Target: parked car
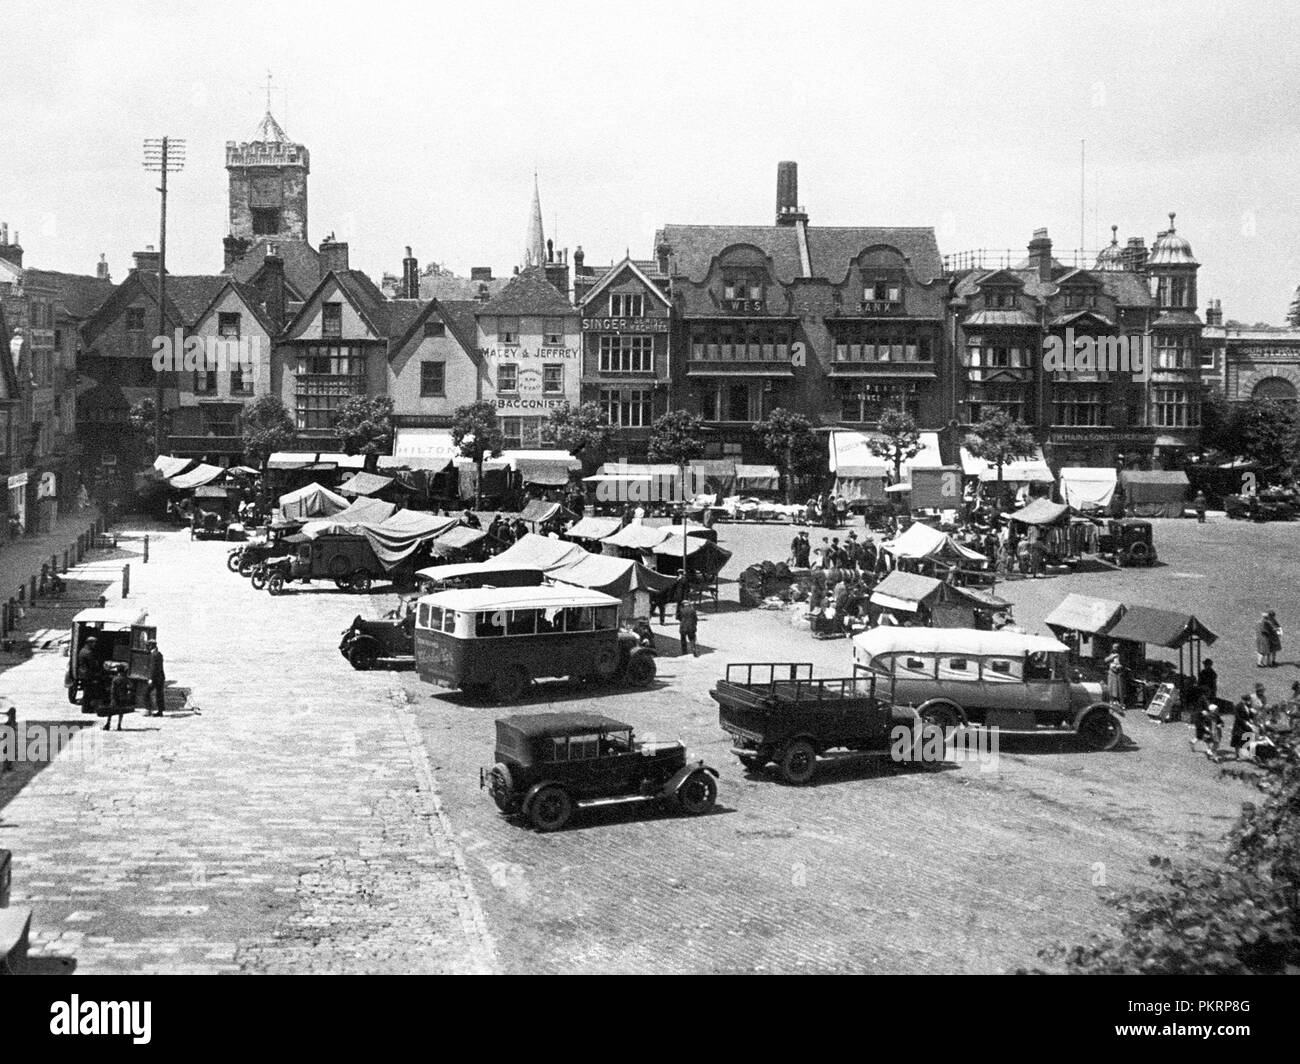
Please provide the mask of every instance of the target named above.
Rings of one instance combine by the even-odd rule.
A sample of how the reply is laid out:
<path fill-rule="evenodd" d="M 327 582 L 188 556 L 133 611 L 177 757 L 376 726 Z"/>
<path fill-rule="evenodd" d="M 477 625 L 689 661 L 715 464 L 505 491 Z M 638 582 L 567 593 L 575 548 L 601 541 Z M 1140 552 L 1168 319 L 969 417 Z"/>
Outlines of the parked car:
<path fill-rule="evenodd" d="M 1231 519 L 1251 520 L 1259 522 L 1274 521 L 1289 521 L 1295 518 L 1300 509 L 1295 493 L 1282 489 L 1267 489 L 1256 495 L 1229 495 L 1224 498 L 1225 513 Z"/>
<path fill-rule="evenodd" d="M 294 552 L 267 558 L 254 572 L 253 586 L 260 590 L 263 585 L 271 595 L 281 594 L 289 582 L 295 581 L 332 580 L 340 590 L 369 591 L 373 579 L 385 577 L 386 573 L 366 538 L 361 535 L 323 533 L 310 540 L 300 535 L 285 537 L 284 546 Z"/>
<path fill-rule="evenodd" d="M 480 781 L 503 814 L 524 816 L 541 832 L 557 831 L 568 823 L 576 809 L 627 802 L 662 803 L 694 817 L 708 812 L 716 802 L 718 773 L 700 760 L 688 760 L 681 742 L 637 742 L 631 725 L 597 714 L 578 712 L 555 712 L 509 716 L 496 720 L 495 765 L 480 772 Z"/>
<path fill-rule="evenodd" d="M 814 678 L 810 663 L 745 663 L 728 665 L 724 678 L 717 683 L 710 695 L 719 705 L 719 723 L 733 739 L 732 751 L 744 767 L 755 773 L 774 761 L 783 781 L 796 785 L 810 783 L 818 769 L 817 757 L 837 748 L 929 764 L 942 759 L 945 735 L 927 746 L 924 721 L 914 708 L 893 706 L 884 696 L 889 684 L 870 672 L 847 678 Z"/>
<path fill-rule="evenodd" d="M 370 620 L 356 615 L 350 627 L 343 632 L 339 650 L 356 670 L 368 670 L 383 664 L 389 665 L 414 664 L 414 640 L 415 612 L 412 607 L 403 612 L 400 607 L 382 619 Z"/>
<path fill-rule="evenodd" d="M 244 577 L 250 577 L 257 566 L 273 556 L 282 555 L 288 552 L 283 543 L 285 538 L 302 530 L 304 521 L 291 521 L 267 525 L 253 531 L 248 541 L 240 547 L 234 548 L 228 552 L 226 567 Z"/>
<path fill-rule="evenodd" d="M 143 701 L 144 689 L 150 678 L 150 654 L 147 643 L 156 637 L 156 626 L 147 625 L 147 611 L 127 608 L 90 608 L 80 612 L 73 618 L 69 642 L 69 661 L 64 680 L 69 702 L 82 705 L 87 712 L 97 695 L 107 696 L 107 669 L 118 663 L 127 663 L 129 678 L 136 683 L 138 701 Z M 87 639 L 95 636 L 95 666 L 91 675 L 103 681 L 103 691 L 86 691 L 86 685 L 77 674 L 78 657 Z"/>
<path fill-rule="evenodd" d="M 1122 740 L 1122 708 L 1105 700 L 1101 684 L 1076 680 L 1077 673 L 1069 661 L 1069 648 L 1052 638 L 1001 631 L 886 627 L 873 629 L 853 638 L 855 675 L 873 675 L 892 684 L 891 702 L 914 707 L 923 719 L 949 729 L 971 724 L 998 728 L 1001 733 L 1039 733 L 1076 734 L 1090 749 L 1111 750 Z"/>
<path fill-rule="evenodd" d="M 650 686 L 656 677 L 654 650 L 640 646 L 636 635 L 618 629 L 619 599 L 599 592 L 565 585 L 524 587 L 478 587 L 437 592 L 419 599 L 415 632 L 416 667 L 423 681 L 503 702 L 515 701 L 535 678 L 568 677 L 586 683 Z"/>
<path fill-rule="evenodd" d="M 1108 519 L 1098 537 L 1098 555 L 1112 557 L 1116 566 L 1150 566 L 1156 564 L 1157 554 L 1153 540 L 1153 527 L 1150 521 L 1139 519 Z"/>

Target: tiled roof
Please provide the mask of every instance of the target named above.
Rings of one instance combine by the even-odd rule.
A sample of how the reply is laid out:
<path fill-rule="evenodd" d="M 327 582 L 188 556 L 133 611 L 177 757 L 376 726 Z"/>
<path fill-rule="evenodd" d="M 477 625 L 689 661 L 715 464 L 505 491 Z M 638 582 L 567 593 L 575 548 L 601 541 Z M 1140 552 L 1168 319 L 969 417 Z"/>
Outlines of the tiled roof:
<path fill-rule="evenodd" d="M 1150 306 L 1153 302 L 1147 282 L 1143 276 L 1131 271 L 1109 270 L 1098 272 L 1095 276 L 1101 281 L 1104 291 L 1122 306 Z"/>
<path fill-rule="evenodd" d="M 1196 312 L 1185 310 L 1174 310 L 1172 311 L 1163 311 L 1158 315 L 1153 323 L 1153 327 L 1170 326 L 1199 326 L 1203 324 Z"/>
<path fill-rule="evenodd" d="M 906 258 L 919 281 L 927 283 L 943 274 L 943 265 L 933 228 L 923 227 L 844 228 L 809 226 L 806 231 L 813 275 L 826 278 L 840 284 L 847 276 L 850 264 L 865 249 L 877 244 L 895 248 Z"/>
<path fill-rule="evenodd" d="M 1116 324 L 1109 317 L 1094 310 L 1082 309 L 1057 316 L 1049 322 L 1049 327 L 1060 328 L 1068 326 L 1084 318 L 1089 318 L 1100 322 L 1108 327 L 1112 327 Z"/>
<path fill-rule="evenodd" d="M 397 335 L 398 330 L 394 326 L 394 319 L 396 303 L 386 299 L 381 291 L 362 270 L 342 270 L 331 274 L 356 308 L 367 320 L 378 335 L 385 338 Z"/>
<path fill-rule="evenodd" d="M 502 291 L 509 282 L 510 278 L 502 277 L 482 282 L 461 277 L 447 271 L 421 274 L 419 280 L 419 290 L 421 298 L 428 299 L 467 301 L 477 299 L 481 285 L 486 285 L 489 297 L 494 296 Z"/>
<path fill-rule="evenodd" d="M 522 270 L 493 298 L 478 307 L 477 315 L 520 315 L 561 316 L 575 314 L 576 310 L 559 290 L 547 280 L 543 267 L 531 267 Z"/>
<path fill-rule="evenodd" d="M 166 278 L 166 300 L 186 326 L 193 325 L 218 293 L 231 279 L 225 275 L 174 275 L 169 272 Z M 132 270 L 132 275 L 137 279 L 143 289 L 157 302 L 159 284 L 157 274 Z"/>
<path fill-rule="evenodd" d="M 477 351 L 477 326 L 475 314 L 481 304 L 473 300 L 448 300 L 438 299 L 438 309 L 449 329 L 464 349 L 473 356 Z"/>
<path fill-rule="evenodd" d="M 977 327 L 1006 326 L 1037 326 L 1037 320 L 1023 310 L 985 310 L 976 312 L 962 322 L 965 328 Z"/>
<path fill-rule="evenodd" d="M 670 274 L 683 277 L 697 284 L 705 281 L 714 258 L 726 248 L 740 244 L 752 245 L 772 260 L 775 277 L 781 284 L 790 284 L 803 274 L 795 227 L 752 226 L 668 225 L 656 237 L 656 245 L 667 244 L 670 248 Z"/>
<path fill-rule="evenodd" d="M 319 253 L 304 241 L 280 240 L 263 238 L 253 243 L 245 253 L 225 271 L 236 280 L 247 283 L 253 281 L 264 266 L 269 247 L 274 245 L 277 254 L 283 261 L 286 280 L 299 297 L 304 298 L 314 290 L 321 278 Z"/>
<path fill-rule="evenodd" d="M 30 269 L 25 272 L 37 284 L 55 289 L 57 293 L 56 299 L 59 307 L 69 318 L 83 320 L 90 317 L 113 291 L 115 286 L 112 282 L 88 275 L 80 275 L 44 270 Z"/>

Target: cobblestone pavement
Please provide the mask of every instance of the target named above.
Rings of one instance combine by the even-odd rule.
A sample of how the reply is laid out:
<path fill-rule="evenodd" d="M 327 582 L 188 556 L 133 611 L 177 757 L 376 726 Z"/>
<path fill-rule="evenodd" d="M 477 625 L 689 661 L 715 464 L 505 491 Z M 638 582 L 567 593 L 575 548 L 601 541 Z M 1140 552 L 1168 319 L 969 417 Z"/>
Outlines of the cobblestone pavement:
<path fill-rule="evenodd" d="M 153 537 L 151 564 L 133 566 L 131 602 L 147 605 L 167 661 L 169 714 L 162 719 L 128 715 L 123 732 L 84 728 L 61 756 L 10 796 L 0 775 L 1 846 L 15 851 L 13 901 L 34 907 L 33 955 L 75 957 L 78 972 L 488 972 L 495 968 L 493 948 L 459 851 L 445 823 L 418 729 L 389 673 L 355 673 L 335 650 L 339 633 L 368 601 L 321 588 L 272 599 L 224 569 L 225 543 L 194 542 L 175 532 Z M 40 652 L 2 675 L 4 689 L 18 706 L 20 722 L 83 722 L 61 689 L 67 658 Z"/>

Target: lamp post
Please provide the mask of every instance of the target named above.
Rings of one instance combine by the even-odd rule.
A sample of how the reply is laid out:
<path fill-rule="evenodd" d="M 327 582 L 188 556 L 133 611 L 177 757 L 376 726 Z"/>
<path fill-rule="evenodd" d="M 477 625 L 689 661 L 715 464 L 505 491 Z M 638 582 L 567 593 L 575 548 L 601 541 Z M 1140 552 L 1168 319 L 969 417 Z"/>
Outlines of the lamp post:
<path fill-rule="evenodd" d="M 183 169 L 185 161 L 185 140 L 165 136 L 161 138 L 149 138 L 144 141 L 144 167 L 147 171 L 160 173 L 160 223 L 158 284 L 158 333 L 160 337 L 167 335 L 166 303 L 166 230 L 167 206 L 167 176 L 169 172 L 178 172 Z M 164 402 L 165 370 L 156 374 L 154 429 L 156 453 L 161 455 L 163 450 L 163 434 L 162 413 Z"/>

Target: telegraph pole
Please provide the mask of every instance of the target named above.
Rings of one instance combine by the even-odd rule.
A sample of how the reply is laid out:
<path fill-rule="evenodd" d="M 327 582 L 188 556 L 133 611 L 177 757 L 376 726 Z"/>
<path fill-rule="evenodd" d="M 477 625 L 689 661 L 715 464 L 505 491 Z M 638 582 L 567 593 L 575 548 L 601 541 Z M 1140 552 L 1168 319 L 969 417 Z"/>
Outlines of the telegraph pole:
<path fill-rule="evenodd" d="M 161 173 L 161 183 L 158 189 L 161 198 L 160 221 L 158 288 L 158 337 L 168 336 L 166 310 L 166 238 L 167 200 L 167 176 L 169 172 L 178 172 L 183 169 L 185 160 L 185 140 L 165 136 L 161 138 L 151 138 L 144 141 L 144 168 L 148 171 Z M 155 402 L 155 450 L 160 456 L 163 452 L 163 418 L 165 371 L 156 373 Z"/>

